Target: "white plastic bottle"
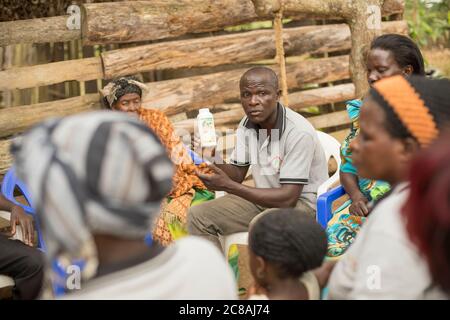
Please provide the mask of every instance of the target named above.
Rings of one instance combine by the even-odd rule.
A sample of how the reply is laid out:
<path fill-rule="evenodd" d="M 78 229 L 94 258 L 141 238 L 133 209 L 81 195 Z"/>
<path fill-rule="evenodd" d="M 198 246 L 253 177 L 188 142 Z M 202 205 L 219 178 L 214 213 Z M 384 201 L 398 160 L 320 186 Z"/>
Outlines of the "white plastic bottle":
<path fill-rule="evenodd" d="M 214 122 L 213 114 L 209 110 L 208 108 L 201 108 L 197 117 L 197 124 L 201 142 L 201 147 L 215 147 L 217 143 L 216 138 Z"/>

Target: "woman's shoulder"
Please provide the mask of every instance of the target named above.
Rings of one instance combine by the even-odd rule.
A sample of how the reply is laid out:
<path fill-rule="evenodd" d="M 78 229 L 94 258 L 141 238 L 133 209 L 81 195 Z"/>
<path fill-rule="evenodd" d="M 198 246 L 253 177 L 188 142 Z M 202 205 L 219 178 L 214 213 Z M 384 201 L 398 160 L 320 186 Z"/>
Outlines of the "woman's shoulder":
<path fill-rule="evenodd" d="M 359 117 L 360 109 L 362 105 L 362 100 L 356 99 L 345 102 L 347 103 L 346 104 L 346 109 L 350 119 L 352 120 L 352 122 L 356 121 Z"/>
<path fill-rule="evenodd" d="M 140 108 L 138 111 L 139 115 L 142 116 L 159 117 L 163 117 L 167 118 L 167 117 L 163 111 L 157 109 L 149 108 Z"/>

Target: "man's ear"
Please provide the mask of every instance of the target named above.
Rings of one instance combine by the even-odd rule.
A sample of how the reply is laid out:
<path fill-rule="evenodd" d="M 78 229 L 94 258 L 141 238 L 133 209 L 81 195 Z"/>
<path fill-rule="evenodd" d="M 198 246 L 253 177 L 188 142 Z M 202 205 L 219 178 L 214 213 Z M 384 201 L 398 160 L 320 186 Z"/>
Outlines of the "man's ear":
<path fill-rule="evenodd" d="M 279 88 L 277 91 L 277 101 L 280 99 L 282 92 L 281 88 L 280 90 Z"/>
<path fill-rule="evenodd" d="M 412 66 L 411 65 L 407 65 L 407 66 L 403 68 L 403 72 L 405 76 L 410 76 L 413 72 L 414 70 Z"/>
<path fill-rule="evenodd" d="M 266 276 L 266 273 L 267 265 L 265 261 L 262 257 L 258 256 L 256 256 L 256 266 L 255 270 L 256 276 L 259 280 L 263 280 Z"/>

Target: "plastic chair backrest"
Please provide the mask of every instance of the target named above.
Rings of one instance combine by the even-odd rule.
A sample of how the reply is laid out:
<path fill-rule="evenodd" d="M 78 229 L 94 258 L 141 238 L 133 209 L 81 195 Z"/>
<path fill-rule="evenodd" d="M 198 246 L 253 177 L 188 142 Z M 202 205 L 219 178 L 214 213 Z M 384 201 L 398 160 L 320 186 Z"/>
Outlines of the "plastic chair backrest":
<path fill-rule="evenodd" d="M 320 131 L 316 131 L 320 142 L 325 154 L 327 162 L 329 161 L 332 156 L 337 162 L 337 169 L 335 173 L 327 180 L 323 184 L 319 186 L 317 194 L 318 196 L 328 191 L 328 190 L 333 184 L 339 180 L 339 169 L 341 164 L 340 149 L 340 144 L 335 138 L 328 134 Z"/>
<path fill-rule="evenodd" d="M 336 200 L 345 195 L 345 189 L 341 186 L 339 186 L 318 196 L 317 204 L 317 208 L 316 219 L 319 224 L 325 229 L 326 229 L 328 222 L 332 217 L 332 203 Z"/>
<path fill-rule="evenodd" d="M 11 167 L 6 173 L 3 180 L 1 187 L 1 191 L 4 197 L 15 204 L 22 207 L 26 211 L 31 214 L 35 214 L 32 204 L 30 193 L 29 193 L 27 188 L 23 182 L 16 176 L 14 167 Z M 16 186 L 22 194 L 29 205 L 25 205 L 20 203 L 14 198 L 14 193 Z"/>

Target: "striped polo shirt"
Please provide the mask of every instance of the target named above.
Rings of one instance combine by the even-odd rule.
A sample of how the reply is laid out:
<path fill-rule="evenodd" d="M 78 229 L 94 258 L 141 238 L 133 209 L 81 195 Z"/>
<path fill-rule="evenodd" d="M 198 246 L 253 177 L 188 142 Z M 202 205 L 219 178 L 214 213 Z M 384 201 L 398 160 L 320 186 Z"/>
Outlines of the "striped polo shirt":
<path fill-rule="evenodd" d="M 327 162 L 316 132 L 311 123 L 298 113 L 278 103 L 276 124 L 269 135 L 266 129 L 262 129 L 245 117 L 241 121 L 238 127 L 236 145 L 230 159 L 230 163 L 237 166 L 251 166 L 253 178 L 257 188 L 278 188 L 283 184 L 304 184 L 300 198 L 308 203 L 312 208 L 316 209 L 317 189 L 328 177 Z"/>

